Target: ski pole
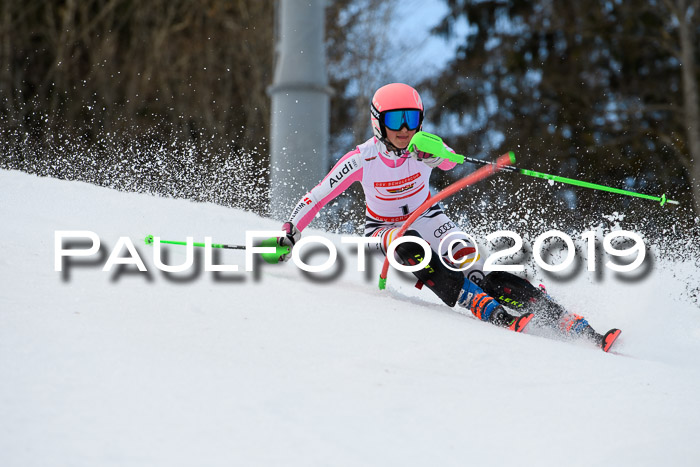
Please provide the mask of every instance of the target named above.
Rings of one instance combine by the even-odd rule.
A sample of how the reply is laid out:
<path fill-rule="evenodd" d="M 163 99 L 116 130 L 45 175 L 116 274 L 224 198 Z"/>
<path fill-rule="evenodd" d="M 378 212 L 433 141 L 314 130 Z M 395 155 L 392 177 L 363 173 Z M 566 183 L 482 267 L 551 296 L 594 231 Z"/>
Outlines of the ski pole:
<path fill-rule="evenodd" d="M 597 190 L 646 199 L 659 202 L 662 207 L 665 203 L 679 205 L 678 201 L 667 199 L 666 194 L 663 194 L 659 197 L 589 182 L 523 169 L 508 165 L 502 167 L 502 171 L 518 173 L 529 176 L 582 187 Z M 445 158 L 458 163 L 468 162 L 481 165 L 489 165 L 493 163 L 452 153 L 446 149 L 442 141 L 438 136 L 423 132 L 417 132 L 409 143 L 408 150 L 412 151 L 414 147 L 418 147 L 422 151 L 429 152 L 435 156 Z"/>
<path fill-rule="evenodd" d="M 229 249 L 244 250 L 246 246 L 242 245 L 213 244 L 210 246 L 213 248 Z M 178 245 L 187 245 L 187 242 L 178 241 L 162 240 L 161 238 L 160 243 Z M 154 235 L 147 235 L 145 239 L 145 244 L 153 244 L 154 240 Z M 195 247 L 205 247 L 205 243 L 194 242 L 193 245 Z M 264 246 L 272 246 L 270 245 L 261 245 Z"/>
<path fill-rule="evenodd" d="M 276 253 L 262 253 L 261 256 L 267 262 L 271 264 L 277 264 L 281 255 L 289 253 L 290 249 L 288 246 L 284 246 L 278 245 L 275 238 L 271 237 L 262 241 L 259 246 L 264 247 L 276 247 Z M 211 244 L 212 248 L 244 250 L 247 248 L 243 245 L 215 244 Z M 186 246 L 188 242 L 165 240 L 160 240 L 160 243 Z M 148 245 L 152 245 L 154 242 L 154 235 L 147 235 L 144 242 Z M 193 247 L 205 247 L 205 243 L 197 242 L 193 242 Z"/>
<path fill-rule="evenodd" d="M 495 163 L 488 163 L 488 166 L 483 167 L 454 183 L 450 185 L 434 196 L 429 198 L 418 207 L 403 224 L 394 237 L 394 241 L 402 236 L 414 221 L 432 206 L 466 187 L 476 183 L 488 177 L 496 172 L 509 163 L 515 163 L 515 154 L 511 151 L 499 157 Z M 384 262 L 379 281 L 379 288 L 383 290 L 386 286 L 387 277 L 389 265 L 388 253 Z"/>

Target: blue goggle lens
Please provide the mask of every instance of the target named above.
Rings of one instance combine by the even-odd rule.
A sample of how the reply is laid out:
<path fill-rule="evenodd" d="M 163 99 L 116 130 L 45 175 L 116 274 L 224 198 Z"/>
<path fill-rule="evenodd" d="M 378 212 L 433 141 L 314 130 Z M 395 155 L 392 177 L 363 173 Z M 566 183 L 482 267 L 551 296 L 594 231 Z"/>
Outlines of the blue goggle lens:
<path fill-rule="evenodd" d="M 388 111 L 384 113 L 384 124 L 386 128 L 395 131 L 399 131 L 405 124 L 409 131 L 415 130 L 420 126 L 421 120 L 421 111 L 417 110 L 396 110 L 392 111 Z"/>

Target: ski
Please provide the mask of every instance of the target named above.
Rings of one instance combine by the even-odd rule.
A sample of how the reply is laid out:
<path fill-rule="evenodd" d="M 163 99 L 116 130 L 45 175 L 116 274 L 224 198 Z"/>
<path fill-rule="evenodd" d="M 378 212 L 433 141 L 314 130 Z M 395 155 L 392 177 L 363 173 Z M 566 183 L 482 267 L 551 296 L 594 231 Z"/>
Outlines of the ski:
<path fill-rule="evenodd" d="M 602 337 L 600 344 L 600 348 L 605 352 L 609 352 L 610 349 L 613 345 L 621 333 L 621 330 L 617 329 L 611 329 L 606 333 Z"/>
<path fill-rule="evenodd" d="M 528 312 L 516 318 L 509 324 L 508 329 L 509 329 L 515 332 L 522 332 L 530 321 L 531 321 L 535 314 Z"/>

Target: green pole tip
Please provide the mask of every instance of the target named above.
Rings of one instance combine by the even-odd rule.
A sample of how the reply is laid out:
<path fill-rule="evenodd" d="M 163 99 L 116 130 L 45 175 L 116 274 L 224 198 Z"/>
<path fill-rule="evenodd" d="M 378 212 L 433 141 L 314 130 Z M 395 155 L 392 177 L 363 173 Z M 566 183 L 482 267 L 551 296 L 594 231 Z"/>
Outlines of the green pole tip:
<path fill-rule="evenodd" d="M 666 202 L 667 201 L 665 193 L 664 195 L 663 193 L 661 197 L 660 203 L 661 207 L 662 205 L 663 207 Z"/>
<path fill-rule="evenodd" d="M 148 245 L 153 244 L 154 240 L 154 236 L 152 235 L 147 235 L 145 238 L 145 243 Z"/>
<path fill-rule="evenodd" d="M 386 288 L 386 284 L 387 280 L 388 279 L 380 277 L 379 282 L 379 288 L 380 290 L 384 290 Z"/>
<path fill-rule="evenodd" d="M 509 151 L 508 153 L 511 165 L 512 163 L 513 165 L 516 161 L 515 155 L 513 151 Z"/>

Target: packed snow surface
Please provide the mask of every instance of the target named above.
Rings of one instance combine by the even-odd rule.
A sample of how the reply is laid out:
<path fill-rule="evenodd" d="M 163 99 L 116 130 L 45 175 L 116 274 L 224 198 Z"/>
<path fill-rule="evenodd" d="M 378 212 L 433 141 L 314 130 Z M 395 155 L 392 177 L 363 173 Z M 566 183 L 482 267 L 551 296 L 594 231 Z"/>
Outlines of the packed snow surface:
<path fill-rule="evenodd" d="M 0 172 L 0 464 L 5 467 L 127 465 L 153 466 L 310 465 L 386 465 L 700 466 L 700 309 L 687 296 L 687 280 L 700 276 L 692 263 L 672 263 L 657 257 L 649 273 L 627 281 L 610 271 L 590 274 L 585 268 L 567 280 L 548 283 L 548 292 L 567 307 L 586 316 L 596 329 L 622 328 L 622 336 L 610 355 L 586 344 L 559 340 L 534 332 L 517 334 L 486 324 L 444 306 L 426 289 L 420 291 L 392 270 L 385 292 L 376 287 L 380 261 L 373 259 L 366 272 L 356 272 L 357 257 L 339 236 L 308 228 L 304 235 L 322 235 L 335 243 L 346 267 L 336 274 L 322 273 L 323 281 L 309 279 L 292 262 L 281 265 L 256 264 L 256 272 L 246 272 L 244 251 L 227 250 L 215 257 L 217 264 L 239 265 L 239 272 L 207 273 L 201 263 L 180 274 L 165 274 L 155 267 L 152 248 L 142 241 L 148 233 L 172 240 L 212 236 L 215 243 L 245 243 L 245 231 L 278 229 L 278 222 L 219 206 L 124 192 L 8 171 Z M 55 231 L 94 231 L 102 242 L 99 254 L 67 261 L 62 272 L 55 271 Z M 121 237 L 131 238 L 148 271 L 140 273 L 134 265 L 101 270 Z M 185 247 L 163 247 L 169 265 L 185 262 Z M 118 256 L 133 257 L 124 246 Z"/>

